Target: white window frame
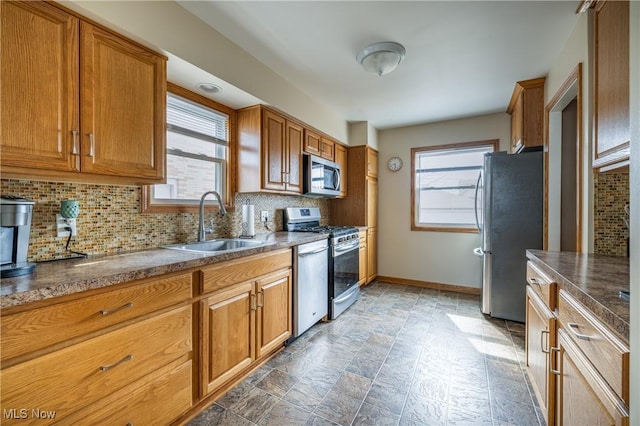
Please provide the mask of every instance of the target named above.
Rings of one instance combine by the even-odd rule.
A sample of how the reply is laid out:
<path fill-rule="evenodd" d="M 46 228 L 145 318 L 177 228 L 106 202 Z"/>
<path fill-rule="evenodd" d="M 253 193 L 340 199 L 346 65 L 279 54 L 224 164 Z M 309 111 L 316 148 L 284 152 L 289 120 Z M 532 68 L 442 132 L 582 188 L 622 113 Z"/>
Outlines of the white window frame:
<path fill-rule="evenodd" d="M 411 149 L 411 230 L 416 231 L 447 232 L 470 233 L 479 233 L 475 224 L 461 223 L 418 223 L 420 202 L 418 198 L 422 188 L 418 188 L 419 182 L 417 174 L 430 171 L 421 171 L 416 169 L 417 165 L 416 159 L 419 155 L 427 152 L 432 153 L 440 153 L 468 151 L 475 150 L 481 147 L 486 147 L 489 152 L 497 152 L 499 145 L 499 140 L 487 140 L 461 143 L 421 147 Z M 465 170 L 469 167 L 477 168 L 479 173 L 482 167 L 482 162 L 477 166 L 465 166 Z M 437 171 L 453 170 L 457 167 L 446 167 L 441 170 L 432 170 Z"/>

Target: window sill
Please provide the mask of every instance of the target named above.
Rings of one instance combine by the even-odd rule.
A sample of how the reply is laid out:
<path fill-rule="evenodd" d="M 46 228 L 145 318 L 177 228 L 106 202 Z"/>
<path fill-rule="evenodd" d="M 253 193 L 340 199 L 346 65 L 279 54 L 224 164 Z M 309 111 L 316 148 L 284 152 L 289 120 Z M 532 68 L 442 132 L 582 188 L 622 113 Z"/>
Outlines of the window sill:
<path fill-rule="evenodd" d="M 412 225 L 411 230 L 414 231 L 438 232 L 459 233 L 470 233 L 477 234 L 479 233 L 478 229 L 474 228 L 467 228 L 447 227 L 425 226 L 420 226 Z"/>

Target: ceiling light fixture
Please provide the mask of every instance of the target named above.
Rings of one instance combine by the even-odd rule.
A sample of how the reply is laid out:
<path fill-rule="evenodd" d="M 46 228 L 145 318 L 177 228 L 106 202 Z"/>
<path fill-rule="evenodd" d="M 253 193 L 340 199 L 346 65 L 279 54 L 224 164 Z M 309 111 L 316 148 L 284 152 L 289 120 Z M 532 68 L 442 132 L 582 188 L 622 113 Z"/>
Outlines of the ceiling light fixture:
<path fill-rule="evenodd" d="M 405 56 L 406 50 L 401 44 L 394 42 L 379 42 L 366 47 L 357 54 L 356 59 L 363 67 L 368 72 L 375 73 L 381 76 L 393 71 L 403 60 Z"/>
<path fill-rule="evenodd" d="M 211 83 L 200 83 L 196 85 L 196 87 L 206 93 L 211 94 L 217 93 L 222 91 L 221 87 Z"/>

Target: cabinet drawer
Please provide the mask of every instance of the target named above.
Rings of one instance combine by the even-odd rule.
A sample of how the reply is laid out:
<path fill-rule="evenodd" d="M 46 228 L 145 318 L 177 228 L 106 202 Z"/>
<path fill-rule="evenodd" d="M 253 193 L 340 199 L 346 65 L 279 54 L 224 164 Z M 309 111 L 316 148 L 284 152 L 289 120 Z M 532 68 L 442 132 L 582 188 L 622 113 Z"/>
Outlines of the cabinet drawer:
<path fill-rule="evenodd" d="M 247 258 L 230 261 L 206 268 L 201 271 L 202 275 L 201 284 L 201 294 L 222 289 L 231 285 L 253 280 L 256 277 L 285 268 L 290 268 L 292 264 L 292 254 L 290 249 L 272 252 L 258 255 Z"/>
<path fill-rule="evenodd" d="M 527 282 L 543 300 L 549 309 L 553 311 L 557 306 L 557 283 L 555 282 L 531 262 L 527 262 Z"/>
<path fill-rule="evenodd" d="M 136 383 L 113 396 L 109 401 L 93 404 L 65 418 L 62 423 L 66 424 L 87 425 L 166 425 L 190 408 L 192 399 L 192 361 L 190 360 L 174 369 L 158 371 L 158 377 L 148 383 Z"/>
<path fill-rule="evenodd" d="M 2 337 L 2 361 L 21 355 L 41 349 L 122 322 L 189 299 L 192 295 L 191 284 L 191 272 L 169 277 L 142 282 L 138 285 L 128 287 L 28 311 L 24 311 L 16 314 L 3 316 L 0 324 Z"/>
<path fill-rule="evenodd" d="M 617 394 L 628 404 L 629 400 L 629 348 L 607 329 L 584 308 L 567 292 L 561 289 L 559 300 L 559 318 L 561 326 L 583 352 L 600 374 Z"/>
<path fill-rule="evenodd" d="M 558 332 L 559 352 L 559 368 L 560 372 L 558 389 L 560 393 L 557 398 L 558 408 L 556 425 L 561 426 L 592 425 L 606 425 L 629 426 L 629 414 L 624 402 L 614 392 L 577 346 L 564 330 L 560 328 Z"/>
<path fill-rule="evenodd" d="M 184 356 L 186 360 L 192 348 L 192 309 L 190 305 L 165 313 L 80 343 L 0 371 L 0 384 L 2 388 L 1 402 L 2 408 L 33 408 L 56 411 L 56 417 L 61 418 L 87 405 L 105 397 L 167 364 Z M 43 420 L 34 419 L 39 425 Z"/>

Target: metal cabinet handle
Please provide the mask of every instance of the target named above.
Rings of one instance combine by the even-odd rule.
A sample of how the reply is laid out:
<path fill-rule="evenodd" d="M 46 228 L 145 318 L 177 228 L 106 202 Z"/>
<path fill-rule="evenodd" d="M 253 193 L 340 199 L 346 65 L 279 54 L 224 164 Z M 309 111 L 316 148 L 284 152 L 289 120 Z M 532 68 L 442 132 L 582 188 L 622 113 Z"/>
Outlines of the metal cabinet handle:
<path fill-rule="evenodd" d="M 132 360 L 133 357 L 132 354 L 129 354 L 119 361 L 111 365 L 105 366 L 101 366 L 100 369 L 102 371 L 107 371 L 114 368 L 123 363 L 128 361 Z"/>
<path fill-rule="evenodd" d="M 102 315 L 106 315 L 114 313 L 125 309 L 130 308 L 134 305 L 130 302 L 119 307 L 112 309 L 103 309 L 98 312 Z"/>
<path fill-rule="evenodd" d="M 256 311 L 257 309 L 257 295 L 255 294 L 251 294 L 250 297 L 250 310 L 252 311 Z"/>
<path fill-rule="evenodd" d="M 540 341 L 541 351 L 544 353 L 549 353 L 548 344 L 548 336 L 550 335 L 550 331 L 548 330 L 542 330 L 541 332 L 541 336 Z M 547 335 L 547 340 L 546 338 L 547 343 L 546 346 L 546 350 L 544 342 L 545 342 L 544 336 Z"/>
<path fill-rule="evenodd" d="M 259 293 L 261 296 L 261 302 L 258 302 L 257 307 L 261 308 L 264 307 L 264 289 L 260 289 Z"/>
<path fill-rule="evenodd" d="M 555 353 L 559 353 L 561 348 L 557 347 L 552 347 L 550 350 L 550 370 L 554 375 L 558 375 L 559 376 L 562 374 L 559 368 L 557 369 L 554 368 L 554 364 L 555 364 L 557 364 L 557 361 L 554 363 L 554 361 L 556 358 Z"/>
<path fill-rule="evenodd" d="M 79 150 L 78 143 L 78 131 L 74 130 L 72 130 L 72 138 L 73 136 L 72 145 L 72 155 L 78 155 Z"/>
<path fill-rule="evenodd" d="M 93 133 L 88 133 L 90 144 L 90 149 L 88 154 L 87 155 L 88 157 L 92 157 L 94 156 L 95 142 L 95 138 Z"/>
<path fill-rule="evenodd" d="M 530 277 L 526 280 L 531 284 L 539 285 L 541 284 L 538 279 L 533 277 Z"/>
<path fill-rule="evenodd" d="M 580 333 L 575 330 L 579 329 L 580 325 L 576 323 L 568 323 L 567 325 L 569 329 L 575 336 L 577 338 L 581 340 L 589 341 L 591 340 L 590 336 Z"/>

